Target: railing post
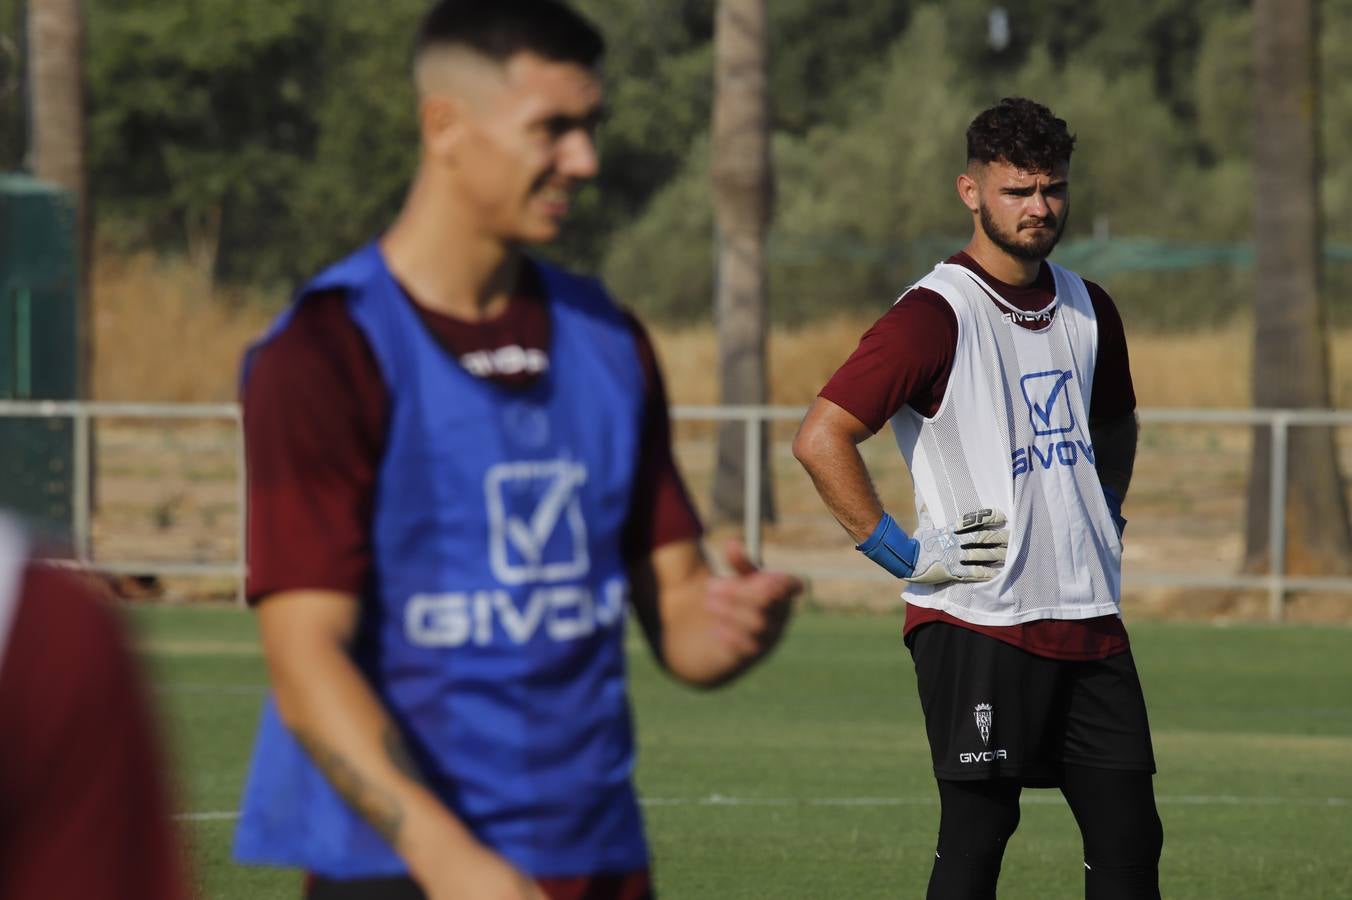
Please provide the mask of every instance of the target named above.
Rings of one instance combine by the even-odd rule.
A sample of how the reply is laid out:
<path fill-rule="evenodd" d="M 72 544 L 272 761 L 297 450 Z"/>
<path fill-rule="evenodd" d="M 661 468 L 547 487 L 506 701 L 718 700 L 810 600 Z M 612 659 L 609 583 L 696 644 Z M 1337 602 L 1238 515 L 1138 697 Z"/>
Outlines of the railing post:
<path fill-rule="evenodd" d="M 762 434 L 760 408 L 743 410 L 746 431 L 744 445 L 746 455 L 744 461 L 744 536 L 748 558 L 758 566 L 761 562 L 761 524 Z"/>
<path fill-rule="evenodd" d="M 1284 615 L 1287 482 L 1288 432 L 1290 421 L 1287 412 L 1276 412 L 1271 419 L 1271 443 L 1269 501 L 1269 616 L 1272 622 L 1280 622 Z"/>
<path fill-rule="evenodd" d="M 72 508 L 72 535 L 74 556 L 77 561 L 84 563 L 92 558 L 91 523 L 91 485 L 90 418 L 86 410 L 79 408 L 72 413 L 73 437 Z"/>

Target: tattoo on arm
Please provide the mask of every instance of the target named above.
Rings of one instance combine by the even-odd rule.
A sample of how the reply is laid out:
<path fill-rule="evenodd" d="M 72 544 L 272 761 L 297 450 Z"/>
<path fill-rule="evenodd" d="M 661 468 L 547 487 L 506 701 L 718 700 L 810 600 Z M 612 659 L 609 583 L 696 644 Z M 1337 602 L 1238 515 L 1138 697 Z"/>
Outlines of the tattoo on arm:
<path fill-rule="evenodd" d="M 312 735 L 297 730 L 296 736 L 315 764 L 324 774 L 337 792 L 391 845 L 396 844 L 403 819 L 403 811 L 398 799 L 369 781 L 339 753 Z M 386 747 L 390 747 L 387 733 Z"/>
<path fill-rule="evenodd" d="M 427 782 L 424 776 L 412 755 L 403 737 L 397 728 L 388 726 L 383 736 L 383 742 L 388 758 L 401 773 L 414 782 L 425 786 Z"/>

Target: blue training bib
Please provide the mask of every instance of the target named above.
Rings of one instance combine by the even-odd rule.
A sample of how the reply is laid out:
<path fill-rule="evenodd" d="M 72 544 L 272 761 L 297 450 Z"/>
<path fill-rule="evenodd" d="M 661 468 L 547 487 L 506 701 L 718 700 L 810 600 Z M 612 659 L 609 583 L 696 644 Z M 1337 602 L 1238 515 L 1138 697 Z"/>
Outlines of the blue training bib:
<path fill-rule="evenodd" d="M 539 263 L 548 294 L 552 331 L 550 370 L 528 389 L 512 390 L 470 375 L 429 333 L 372 244 L 318 276 L 300 294 L 346 290 L 350 313 L 369 341 L 391 396 L 390 432 L 378 479 L 373 526 L 374 590 L 366 597 L 353 658 L 396 721 L 431 787 L 480 840 L 535 877 L 632 871 L 646 867 L 648 854 L 631 777 L 634 753 L 622 644 L 628 583 L 620 545 L 639 451 L 644 377 L 630 326 L 597 283 Z M 241 862 L 298 866 L 331 879 L 391 875 L 406 871 L 401 858 L 337 795 L 279 719 L 271 699 L 263 712 L 234 849 Z M 270 334 L 286 326 L 288 310 Z"/>

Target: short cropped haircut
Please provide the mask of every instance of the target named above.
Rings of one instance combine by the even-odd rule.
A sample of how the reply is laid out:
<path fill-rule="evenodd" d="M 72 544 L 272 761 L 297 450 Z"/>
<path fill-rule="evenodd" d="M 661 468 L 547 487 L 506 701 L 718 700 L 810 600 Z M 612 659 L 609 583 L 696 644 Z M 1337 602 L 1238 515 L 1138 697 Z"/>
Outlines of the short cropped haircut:
<path fill-rule="evenodd" d="M 425 51 L 436 48 L 468 49 L 497 63 L 504 63 L 518 53 L 528 52 L 553 62 L 576 63 L 589 68 L 596 66 L 605 50 L 603 36 L 583 17 L 560 0 L 440 0 L 424 16 L 415 41 L 414 60 L 420 59 Z"/>
<path fill-rule="evenodd" d="M 1050 172 L 1056 165 L 1069 162 L 1077 138 L 1068 131 L 1066 122 L 1056 116 L 1047 107 L 1026 98 L 1004 98 L 996 105 L 980 113 L 971 123 L 966 133 L 968 163 L 989 163 L 1004 161 L 1024 171 Z"/>

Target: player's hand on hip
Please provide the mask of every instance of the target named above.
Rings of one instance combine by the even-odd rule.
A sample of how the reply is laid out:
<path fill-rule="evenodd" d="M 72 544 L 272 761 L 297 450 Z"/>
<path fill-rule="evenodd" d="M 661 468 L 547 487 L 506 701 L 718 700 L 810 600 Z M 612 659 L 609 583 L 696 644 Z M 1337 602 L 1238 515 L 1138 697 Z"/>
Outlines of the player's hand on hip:
<path fill-rule="evenodd" d="M 981 582 L 989 580 L 1000 572 L 1006 559 L 1009 538 L 1005 516 L 998 510 L 988 508 L 967 512 L 949 526 L 934 526 L 925 510 L 921 511 L 919 526 L 913 536 L 918 548 L 914 571 L 907 579 L 913 583 L 934 584 L 949 582 Z"/>
<path fill-rule="evenodd" d="M 751 659 L 767 653 L 781 637 L 791 612 L 793 599 L 802 589 L 802 582 L 792 575 L 761 570 L 749 558 L 741 541 L 729 540 L 724 547 L 730 574 L 709 576 L 706 586 L 705 606 L 712 619 L 717 637 L 728 649 L 742 659 Z"/>

